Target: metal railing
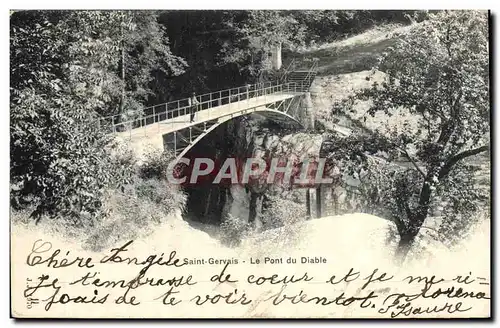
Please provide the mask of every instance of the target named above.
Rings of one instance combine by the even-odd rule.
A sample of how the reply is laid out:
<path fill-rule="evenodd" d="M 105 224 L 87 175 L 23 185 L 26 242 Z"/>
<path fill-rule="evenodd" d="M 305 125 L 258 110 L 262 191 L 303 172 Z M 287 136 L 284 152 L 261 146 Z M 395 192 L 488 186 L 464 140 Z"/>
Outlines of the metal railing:
<path fill-rule="evenodd" d="M 172 119 L 191 114 L 191 107 L 189 98 L 179 100 L 148 107 L 138 111 L 98 118 L 99 128 L 107 130 L 108 133 L 130 132 L 135 129 L 164 121 L 170 121 L 172 125 L 180 122 Z M 264 97 L 264 103 L 266 103 L 266 96 L 277 94 L 290 93 L 302 93 L 306 92 L 309 86 L 304 82 L 291 82 L 279 84 L 275 82 L 266 82 L 213 92 L 196 96 L 199 103 L 196 106 L 196 112 L 204 111 L 208 111 L 208 119 L 216 119 L 222 115 L 210 117 L 211 109 L 225 105 L 229 105 L 259 97 Z M 248 107 L 242 108 L 242 111 L 252 107 L 250 103 Z M 197 122 L 197 116 L 195 116 L 193 123 Z M 168 122 L 164 122 L 163 124 L 168 124 Z M 263 104 L 256 104 L 260 106 Z"/>
<path fill-rule="evenodd" d="M 286 69 L 281 78 L 284 82 L 286 81 L 288 76 L 292 73 L 296 72 L 297 73 L 305 74 L 305 77 L 301 78 L 301 80 L 306 82 L 309 86 L 311 83 L 315 76 L 315 74 L 319 65 L 318 62 L 319 60 L 314 59 L 312 60 L 313 64 L 307 67 L 308 68 L 304 67 L 298 71 L 294 71 L 297 67 L 295 60 L 296 59 L 292 59 L 292 60 Z M 297 77 L 293 77 L 295 78 L 293 80 L 297 81 Z M 299 64 L 303 64 L 302 60 Z"/>
<path fill-rule="evenodd" d="M 304 80 L 306 81 L 308 86 L 312 83 L 312 79 L 314 79 L 315 75 L 318 65 L 318 61 L 314 61 L 312 66 L 311 66 L 305 79 Z"/>

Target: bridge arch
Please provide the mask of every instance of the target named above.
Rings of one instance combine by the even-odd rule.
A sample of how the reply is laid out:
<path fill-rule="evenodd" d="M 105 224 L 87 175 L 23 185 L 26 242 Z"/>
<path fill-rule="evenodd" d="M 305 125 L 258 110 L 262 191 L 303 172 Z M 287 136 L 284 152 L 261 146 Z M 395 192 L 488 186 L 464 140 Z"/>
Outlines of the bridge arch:
<path fill-rule="evenodd" d="M 186 133 L 182 133 L 182 130 L 171 132 L 170 136 L 164 135 L 167 139 L 166 143 L 176 154 L 176 162 L 184 156 L 201 140 L 218 127 L 234 118 L 251 114 L 256 113 L 278 123 L 285 124 L 299 128 L 303 127 L 303 124 L 295 117 L 285 112 L 264 106 L 259 107 L 251 108 L 221 117 L 214 121 L 205 122 L 196 126 L 191 126 L 185 129 Z M 192 133 L 194 129 L 196 133 Z M 186 145 L 181 142 L 184 141 Z M 183 140 L 179 140 L 181 137 Z"/>

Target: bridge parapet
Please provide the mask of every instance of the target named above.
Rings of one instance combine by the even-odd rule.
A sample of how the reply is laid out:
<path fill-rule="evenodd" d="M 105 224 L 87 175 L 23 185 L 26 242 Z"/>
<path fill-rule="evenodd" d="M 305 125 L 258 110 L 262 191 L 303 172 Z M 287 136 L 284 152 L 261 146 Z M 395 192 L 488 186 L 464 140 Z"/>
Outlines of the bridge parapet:
<path fill-rule="evenodd" d="M 164 121 L 170 121 L 174 123 L 176 118 L 182 117 L 190 114 L 191 107 L 189 98 L 182 99 L 152 106 L 136 111 L 99 118 L 98 125 L 109 133 L 118 134 L 122 134 L 128 131 L 131 135 L 133 130 Z M 196 96 L 199 102 L 196 112 L 205 111 L 210 114 L 211 109 L 226 105 L 233 104 L 254 98 L 263 97 L 265 102 L 267 96 L 282 94 L 293 94 L 297 95 L 305 93 L 309 87 L 308 83 L 300 81 L 294 81 L 285 83 L 273 82 L 268 82 L 248 85 L 230 89 L 222 90 Z"/>

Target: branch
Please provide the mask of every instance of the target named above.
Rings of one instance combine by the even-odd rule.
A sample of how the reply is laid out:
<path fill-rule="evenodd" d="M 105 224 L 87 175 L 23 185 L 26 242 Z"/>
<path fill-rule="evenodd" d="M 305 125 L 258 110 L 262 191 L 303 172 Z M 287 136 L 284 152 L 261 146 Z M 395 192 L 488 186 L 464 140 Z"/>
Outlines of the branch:
<path fill-rule="evenodd" d="M 431 138 L 432 134 L 431 132 L 431 128 L 432 124 L 431 119 L 426 117 L 425 112 L 422 112 L 422 116 L 423 118 L 427 123 L 427 128 L 428 138 Z"/>
<path fill-rule="evenodd" d="M 447 175 L 449 173 L 451 169 L 456 163 L 465 158 L 476 155 L 489 149 L 489 146 L 481 146 L 481 147 L 465 151 L 454 156 L 450 158 L 442 168 L 439 173 L 438 178 L 440 179 Z"/>
<path fill-rule="evenodd" d="M 450 118 L 443 122 L 443 124 L 440 135 L 437 142 L 444 146 L 449 142 L 451 136 L 455 130 L 456 126 L 456 122 L 458 119 L 459 113 L 459 109 L 458 105 L 460 100 L 462 97 L 462 90 L 460 90 L 458 95 L 454 102 L 452 101 L 450 95 Z"/>

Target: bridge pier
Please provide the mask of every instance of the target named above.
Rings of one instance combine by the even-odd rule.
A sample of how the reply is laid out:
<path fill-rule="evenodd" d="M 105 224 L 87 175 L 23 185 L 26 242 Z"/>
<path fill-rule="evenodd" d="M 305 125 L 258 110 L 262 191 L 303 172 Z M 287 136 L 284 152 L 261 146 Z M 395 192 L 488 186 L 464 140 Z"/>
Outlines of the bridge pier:
<path fill-rule="evenodd" d="M 306 219 L 308 220 L 312 219 L 311 208 L 311 199 L 310 190 L 308 187 L 306 190 Z"/>
<path fill-rule="evenodd" d="M 322 205 L 323 201 L 322 190 L 322 186 L 320 185 L 316 187 L 316 218 L 321 218 L 322 216 Z"/>

